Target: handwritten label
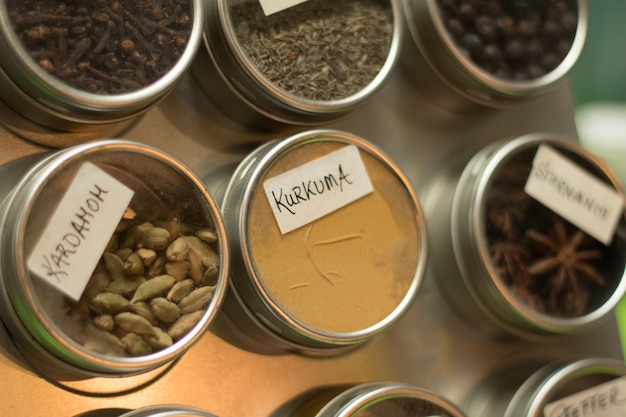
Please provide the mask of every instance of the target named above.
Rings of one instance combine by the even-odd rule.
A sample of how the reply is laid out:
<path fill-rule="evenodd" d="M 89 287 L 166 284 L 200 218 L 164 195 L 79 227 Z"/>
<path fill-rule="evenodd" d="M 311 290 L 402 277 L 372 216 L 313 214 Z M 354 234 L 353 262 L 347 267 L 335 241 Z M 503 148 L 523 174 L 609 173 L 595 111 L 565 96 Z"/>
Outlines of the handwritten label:
<path fill-rule="evenodd" d="M 281 11 L 296 5 L 302 3 L 306 2 L 308 0 L 259 0 L 264 13 L 267 16 Z"/>
<path fill-rule="evenodd" d="M 38 241 L 27 262 L 30 271 L 75 300 L 79 299 L 105 248 L 128 205 L 134 192 L 95 165 L 87 162 L 81 166 Z"/>
<path fill-rule="evenodd" d="M 626 415 L 626 377 L 621 377 L 586 390 L 553 402 L 545 406 L 543 412 L 545 417 L 621 417 Z"/>
<path fill-rule="evenodd" d="M 282 234 L 287 233 L 349 204 L 373 191 L 373 187 L 357 147 L 350 145 L 265 181 L 263 187 Z"/>
<path fill-rule="evenodd" d="M 534 198 L 579 228 L 606 245 L 611 243 L 619 220 L 623 212 L 624 202 L 621 196 L 615 190 L 563 156 L 549 146 L 541 145 L 538 150 L 533 163 L 533 167 L 525 186 L 525 191 Z"/>

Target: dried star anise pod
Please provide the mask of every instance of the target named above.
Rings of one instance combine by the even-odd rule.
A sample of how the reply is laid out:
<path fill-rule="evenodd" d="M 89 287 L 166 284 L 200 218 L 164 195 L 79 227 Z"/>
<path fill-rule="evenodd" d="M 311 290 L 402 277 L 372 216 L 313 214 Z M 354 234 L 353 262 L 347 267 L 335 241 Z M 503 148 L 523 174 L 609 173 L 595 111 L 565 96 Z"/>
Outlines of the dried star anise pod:
<path fill-rule="evenodd" d="M 547 280 L 548 312 L 562 316 L 577 316 L 586 313 L 590 296 L 591 286 L 605 286 L 605 280 L 591 262 L 602 258 L 602 251 L 599 243 L 596 243 L 580 230 L 568 230 L 568 223 L 554 215 L 553 229 L 547 234 L 532 229 L 525 232 L 529 239 L 530 247 L 539 253 L 539 257 L 527 267 L 527 272 L 537 279 L 545 278 Z"/>

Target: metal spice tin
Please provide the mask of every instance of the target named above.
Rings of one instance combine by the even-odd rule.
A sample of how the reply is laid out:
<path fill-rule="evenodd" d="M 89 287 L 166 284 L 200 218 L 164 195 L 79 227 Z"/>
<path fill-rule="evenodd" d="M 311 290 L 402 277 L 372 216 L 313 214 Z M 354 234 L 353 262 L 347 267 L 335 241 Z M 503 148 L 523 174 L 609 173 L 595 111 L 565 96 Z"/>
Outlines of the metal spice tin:
<path fill-rule="evenodd" d="M 463 412 L 447 399 L 441 395 L 429 390 L 396 382 L 370 382 L 348 387 L 331 387 L 321 388 L 304 396 L 309 398 L 298 398 L 274 413 L 275 417 L 287 416 L 298 417 L 384 417 L 392 415 L 398 417 L 428 417 L 432 416 L 451 417 L 464 417 Z"/>
<path fill-rule="evenodd" d="M 85 4 L 45 4 L 33 1 L 21 2 L 12 0 L 0 4 L 0 78 L 3 88 L 0 94 L 0 121 L 17 135 L 46 146 L 63 147 L 105 137 L 115 137 L 166 96 L 186 72 L 200 44 L 204 22 L 204 3 L 200 0 L 190 0 L 186 2 L 166 1 L 159 6 L 124 0 L 111 3 L 99 2 Z"/>
<path fill-rule="evenodd" d="M 514 2 L 499 0 L 478 3 L 461 0 L 402 0 L 407 32 L 399 64 L 408 79 L 413 82 L 423 95 L 442 108 L 461 113 L 472 112 L 482 109 L 507 107 L 545 94 L 565 79 L 577 61 L 584 47 L 587 30 L 587 4 L 585 0 L 573 0 L 544 2 L 529 0 Z"/>
<path fill-rule="evenodd" d="M 264 144 L 246 157 L 237 168 L 226 190 L 222 206 L 233 262 L 231 285 L 224 307 L 227 316 L 254 341 L 278 351 L 295 351 L 314 354 L 333 353 L 360 345 L 387 330 L 408 310 L 420 287 L 426 258 L 426 236 L 421 208 L 408 181 L 396 166 L 380 151 L 363 139 L 344 132 L 328 130 L 314 130 Z M 307 200 L 296 196 L 301 205 L 289 207 L 297 217 L 311 208 L 315 211 L 340 197 L 338 193 L 347 194 L 370 178 L 372 190 L 344 205 L 311 218 L 294 228 L 283 232 L 281 220 L 292 217 L 286 210 L 291 194 L 308 187 Z M 285 206 L 274 198 L 284 192 Z M 352 184 L 335 182 L 341 175 Z M 357 166 L 363 162 L 365 175 Z M 282 208 L 280 220 L 276 209 Z"/>
<path fill-rule="evenodd" d="M 192 72 L 208 96 L 220 108 L 231 118 L 243 125 L 257 130 L 280 129 L 318 125 L 335 120 L 349 113 L 369 99 L 386 81 L 395 65 L 399 51 L 402 25 L 399 3 L 394 0 L 371 0 L 345 1 L 311 0 L 266 16 L 257 1 L 219 0 L 207 3 L 204 42 L 192 67 Z"/>
<path fill-rule="evenodd" d="M 480 333 L 495 337 L 510 335 L 533 339 L 541 339 L 581 332 L 596 326 L 608 318 L 626 290 L 625 269 L 626 220 L 623 209 L 615 208 L 615 229 L 611 241 L 603 242 L 592 236 L 599 226 L 581 225 L 570 217 L 572 210 L 584 207 L 585 213 L 594 216 L 593 189 L 607 189 L 621 207 L 624 199 L 623 189 L 602 162 L 573 141 L 546 133 L 533 133 L 514 139 L 497 142 L 474 153 L 464 151 L 448 161 L 441 175 L 429 185 L 426 209 L 431 234 L 435 237 L 430 265 L 437 286 L 454 311 Z M 578 168 L 575 172 L 557 168 L 555 160 L 537 160 L 539 152 L 546 147 L 552 149 Z M 531 181 L 543 174 L 552 199 L 547 202 L 529 194 Z M 583 171 L 596 180 L 595 186 L 578 185 L 581 177 L 577 177 Z M 555 200 L 568 210 L 553 207 Z"/>
<path fill-rule="evenodd" d="M 184 165 L 167 154 L 149 146 L 122 140 L 101 140 L 12 162 L 4 166 L 1 200 L 0 211 L 1 246 L 0 263 L 1 317 L 14 343 L 23 351 L 27 361 L 52 377 L 120 376 L 143 373 L 173 361 L 200 339 L 219 311 L 227 285 L 228 250 L 220 212 L 202 182 Z"/>
<path fill-rule="evenodd" d="M 158 405 L 154 406 L 146 407 L 122 414 L 120 417 L 151 417 L 186 416 L 215 417 L 214 415 L 200 409 L 193 407 L 178 405 Z"/>
<path fill-rule="evenodd" d="M 484 380 L 479 382 L 475 390 L 464 403 L 464 407 L 469 415 L 496 415 L 506 417 L 528 417 L 590 415 L 621 415 L 619 410 L 623 410 L 623 393 L 618 385 L 618 381 L 626 376 L 626 368 L 623 362 L 615 359 L 595 357 L 569 357 L 550 361 L 545 359 L 537 358 L 524 360 L 506 365 L 487 376 Z"/>

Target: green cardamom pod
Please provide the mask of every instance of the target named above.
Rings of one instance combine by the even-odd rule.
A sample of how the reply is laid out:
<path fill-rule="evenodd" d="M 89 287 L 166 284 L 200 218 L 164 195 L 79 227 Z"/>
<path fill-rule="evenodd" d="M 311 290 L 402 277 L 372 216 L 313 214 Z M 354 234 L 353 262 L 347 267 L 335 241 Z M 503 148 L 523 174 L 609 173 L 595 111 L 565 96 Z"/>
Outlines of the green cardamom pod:
<path fill-rule="evenodd" d="M 197 311 L 201 309 L 207 305 L 212 298 L 216 288 L 207 286 L 205 287 L 201 287 L 192 291 L 191 293 L 180 301 L 178 305 L 180 309 L 181 314 L 185 314 Z"/>
<path fill-rule="evenodd" d="M 154 227 L 144 232 L 144 233 L 141 239 L 141 246 L 145 248 L 152 249 L 158 251 L 166 249 L 170 243 L 170 234 L 168 230 L 164 228 L 158 227 Z"/>
<path fill-rule="evenodd" d="M 131 303 L 148 300 L 166 294 L 176 281 L 176 279 L 169 275 L 160 275 L 146 281 L 139 286 L 131 299 Z"/>
<path fill-rule="evenodd" d="M 116 314 L 128 310 L 130 302 L 122 295 L 110 292 L 104 292 L 97 295 L 91 300 L 89 305 L 91 309 L 101 314 Z"/>
<path fill-rule="evenodd" d="M 180 309 L 178 305 L 162 297 L 157 297 L 151 300 L 150 305 L 153 313 L 155 317 L 165 323 L 171 323 L 178 319 L 181 313 Z"/>
<path fill-rule="evenodd" d="M 143 334 L 154 335 L 155 333 L 152 324 L 148 320 L 141 316 L 137 314 L 129 312 L 123 312 L 114 316 L 115 325 L 126 332 L 135 333 L 139 335 L 145 335 Z"/>
<path fill-rule="evenodd" d="M 204 311 L 198 311 L 183 315 L 175 322 L 172 325 L 167 332 L 173 340 L 179 340 L 187 334 L 197 325 L 204 314 Z"/>
<path fill-rule="evenodd" d="M 195 288 L 195 282 L 191 279 L 185 279 L 185 280 L 175 283 L 172 287 L 167 294 L 166 298 L 171 301 L 175 303 L 179 303 L 182 299 L 189 295 Z"/>

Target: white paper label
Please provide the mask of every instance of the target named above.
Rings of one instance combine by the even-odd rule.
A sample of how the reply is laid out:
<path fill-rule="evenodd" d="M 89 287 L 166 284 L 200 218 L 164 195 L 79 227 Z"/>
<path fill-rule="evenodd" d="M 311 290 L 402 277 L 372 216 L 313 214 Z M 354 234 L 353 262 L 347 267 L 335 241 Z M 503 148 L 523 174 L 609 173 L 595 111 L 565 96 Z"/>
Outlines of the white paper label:
<path fill-rule="evenodd" d="M 259 0 L 264 13 L 267 16 L 281 11 L 301 3 L 303 3 L 308 0 Z"/>
<path fill-rule="evenodd" d="M 350 145 L 265 181 L 263 187 L 280 229 L 283 234 L 287 233 L 351 203 L 373 191 L 373 187 L 357 147 Z"/>
<path fill-rule="evenodd" d="M 621 196 L 615 190 L 563 156 L 549 146 L 541 145 L 538 150 L 533 162 L 533 166 L 524 190 L 531 196 L 579 228 L 606 245 L 610 244 L 613 238 L 617 224 L 623 212 L 624 202 Z"/>
<path fill-rule="evenodd" d="M 111 176 L 93 164 L 87 162 L 81 166 L 42 234 L 27 262 L 28 267 L 31 272 L 49 283 L 74 300 L 78 300 L 87 284 L 107 244 L 133 196 L 134 192 Z"/>
<path fill-rule="evenodd" d="M 626 416 L 626 377 L 621 377 L 564 398 L 546 405 L 543 411 L 545 417 L 622 417 Z"/>

